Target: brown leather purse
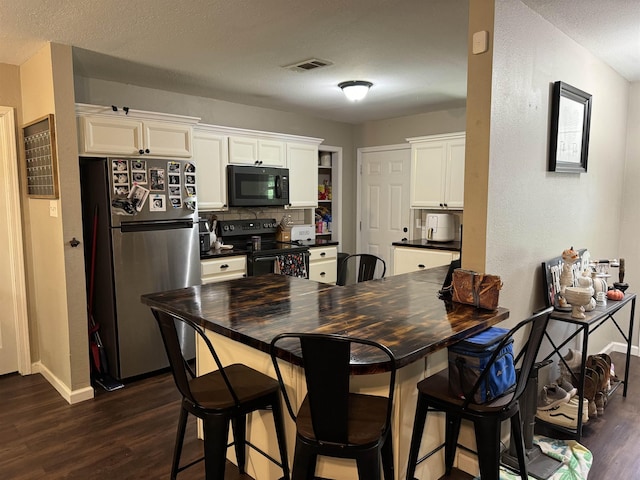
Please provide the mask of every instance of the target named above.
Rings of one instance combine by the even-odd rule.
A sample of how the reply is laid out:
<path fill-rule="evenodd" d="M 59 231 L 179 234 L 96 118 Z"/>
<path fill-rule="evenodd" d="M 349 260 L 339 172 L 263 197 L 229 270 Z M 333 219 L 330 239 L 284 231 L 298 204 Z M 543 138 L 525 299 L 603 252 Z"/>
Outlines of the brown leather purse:
<path fill-rule="evenodd" d="M 452 300 L 456 302 L 462 303 L 489 310 L 493 310 L 497 309 L 499 300 L 499 292 L 503 285 L 499 276 L 479 273 L 469 270 L 457 269 L 453 271 L 452 286 Z"/>

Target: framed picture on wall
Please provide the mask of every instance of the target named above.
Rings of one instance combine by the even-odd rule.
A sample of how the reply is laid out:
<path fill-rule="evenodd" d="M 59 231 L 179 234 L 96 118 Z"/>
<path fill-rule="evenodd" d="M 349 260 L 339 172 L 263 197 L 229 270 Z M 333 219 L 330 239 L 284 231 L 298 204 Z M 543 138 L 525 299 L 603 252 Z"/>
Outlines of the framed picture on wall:
<path fill-rule="evenodd" d="M 551 109 L 551 121 L 549 151 L 549 171 L 576 173 L 582 173 L 587 171 L 588 152 L 592 95 L 561 81 L 556 81 L 553 86 Z"/>

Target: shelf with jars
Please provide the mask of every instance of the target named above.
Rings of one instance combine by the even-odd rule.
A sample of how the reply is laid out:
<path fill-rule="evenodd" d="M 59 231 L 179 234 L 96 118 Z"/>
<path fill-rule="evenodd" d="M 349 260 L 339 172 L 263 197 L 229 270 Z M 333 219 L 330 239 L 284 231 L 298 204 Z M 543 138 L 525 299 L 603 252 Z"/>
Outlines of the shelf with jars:
<path fill-rule="evenodd" d="M 331 239 L 332 233 L 332 227 L 334 211 L 333 206 L 333 201 L 332 182 L 333 178 L 332 163 L 332 152 L 320 151 L 318 162 L 318 206 L 315 212 L 316 235 Z"/>

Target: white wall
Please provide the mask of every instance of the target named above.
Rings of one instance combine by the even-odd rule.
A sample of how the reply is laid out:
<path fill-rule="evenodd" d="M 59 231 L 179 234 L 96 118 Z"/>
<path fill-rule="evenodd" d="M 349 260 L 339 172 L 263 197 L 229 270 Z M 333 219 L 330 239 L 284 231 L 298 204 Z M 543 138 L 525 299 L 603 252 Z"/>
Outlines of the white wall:
<path fill-rule="evenodd" d="M 622 201 L 620 207 L 621 221 L 619 251 L 619 256 L 625 259 L 626 267 L 625 282 L 630 283 L 630 289 L 637 293 L 640 282 L 640 243 L 638 239 L 640 232 L 640 211 L 637 207 L 640 203 L 640 155 L 640 111 L 640 81 L 631 85 L 629 96 L 629 105 L 627 127 L 627 138 L 626 161 L 624 172 L 625 181 L 623 190 Z M 634 344 L 638 345 L 638 335 L 637 330 L 634 339 Z"/>
<path fill-rule="evenodd" d="M 82 239 L 80 196 L 73 88 L 71 47 L 51 43 L 43 47 L 20 67 L 22 119 L 28 123 L 53 112 L 56 137 L 57 166 L 59 175 L 59 198 L 53 200 L 24 197 L 22 214 L 25 227 L 25 252 L 29 302 L 30 334 L 37 347 L 32 350 L 32 358 L 39 361 L 38 369 L 70 403 L 93 397 L 93 390 L 90 385 L 85 284 L 84 279 L 84 252 L 82 248 L 73 248 L 68 244 L 72 237 Z M 58 208 L 58 217 L 52 217 L 49 212 L 50 201 Z"/>
<path fill-rule="evenodd" d="M 486 271 L 500 274 L 504 282 L 500 303 L 511 310 L 511 321 L 515 322 L 543 305 L 540 262 L 558 255 L 568 246 L 587 247 L 595 258 L 629 257 L 630 267 L 636 261 L 620 249 L 620 224 L 623 201 L 622 193 L 625 179 L 626 128 L 629 84 L 620 76 L 519 1 L 496 0 L 494 32 L 487 230 Z M 547 171 L 550 97 L 552 83 L 561 80 L 593 95 L 588 174 L 561 174 Z M 590 350 L 597 351 L 615 337 L 610 329 L 605 329 L 591 339 Z"/>

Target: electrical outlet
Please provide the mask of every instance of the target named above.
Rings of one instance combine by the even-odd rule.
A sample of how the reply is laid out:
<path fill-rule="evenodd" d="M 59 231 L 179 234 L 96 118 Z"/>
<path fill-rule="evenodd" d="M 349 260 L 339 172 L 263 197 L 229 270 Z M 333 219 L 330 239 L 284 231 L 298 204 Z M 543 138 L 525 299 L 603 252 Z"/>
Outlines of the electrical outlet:
<path fill-rule="evenodd" d="M 49 206 L 49 215 L 52 217 L 58 217 L 58 208 L 57 201 L 53 200 L 51 200 Z"/>

